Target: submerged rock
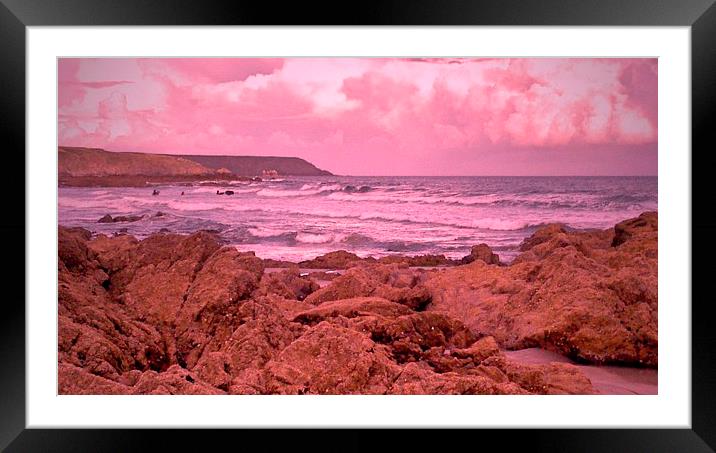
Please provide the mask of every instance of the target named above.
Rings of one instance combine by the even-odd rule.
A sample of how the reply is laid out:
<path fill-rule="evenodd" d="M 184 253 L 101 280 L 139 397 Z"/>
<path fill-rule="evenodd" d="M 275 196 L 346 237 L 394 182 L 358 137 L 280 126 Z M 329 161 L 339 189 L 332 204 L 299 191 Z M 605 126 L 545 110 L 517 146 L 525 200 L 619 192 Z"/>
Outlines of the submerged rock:
<path fill-rule="evenodd" d="M 113 217 L 107 214 L 99 219 L 98 219 L 97 223 L 113 223 L 124 222 L 129 223 L 139 221 L 145 217 L 142 215 L 137 215 L 119 216 Z"/>

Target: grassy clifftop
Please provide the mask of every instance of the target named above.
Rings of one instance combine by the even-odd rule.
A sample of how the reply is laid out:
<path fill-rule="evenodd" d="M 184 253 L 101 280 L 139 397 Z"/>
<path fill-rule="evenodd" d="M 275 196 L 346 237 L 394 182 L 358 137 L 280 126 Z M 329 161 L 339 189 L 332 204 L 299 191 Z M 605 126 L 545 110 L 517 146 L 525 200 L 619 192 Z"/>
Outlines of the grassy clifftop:
<path fill-rule="evenodd" d="M 75 177 L 137 176 L 185 176 L 214 174 L 215 170 L 210 169 L 198 163 L 181 157 L 153 154 L 111 152 L 95 148 L 58 147 L 58 174 L 60 178 Z"/>

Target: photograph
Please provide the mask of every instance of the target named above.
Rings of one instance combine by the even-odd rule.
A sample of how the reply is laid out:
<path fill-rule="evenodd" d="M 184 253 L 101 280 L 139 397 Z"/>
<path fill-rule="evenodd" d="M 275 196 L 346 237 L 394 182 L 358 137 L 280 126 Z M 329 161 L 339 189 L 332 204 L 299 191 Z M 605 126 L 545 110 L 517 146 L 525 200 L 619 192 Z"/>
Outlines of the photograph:
<path fill-rule="evenodd" d="M 658 111 L 658 57 L 450 57 L 57 57 L 57 147 L 43 150 L 49 163 L 57 158 L 57 394 L 62 395 L 634 395 L 658 395 Z"/>

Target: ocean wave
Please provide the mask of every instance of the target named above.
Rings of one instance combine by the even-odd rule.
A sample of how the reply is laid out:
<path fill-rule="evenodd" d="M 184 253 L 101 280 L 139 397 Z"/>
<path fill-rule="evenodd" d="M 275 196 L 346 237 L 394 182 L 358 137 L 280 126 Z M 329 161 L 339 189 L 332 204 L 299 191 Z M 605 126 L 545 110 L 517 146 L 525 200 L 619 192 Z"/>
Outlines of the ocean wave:
<path fill-rule="evenodd" d="M 189 192 L 198 194 L 202 193 L 215 194 L 218 189 L 216 185 L 211 187 L 200 187 L 194 188 Z M 241 194 L 256 193 L 262 189 L 258 187 L 252 187 L 254 188 L 238 189 L 231 189 L 236 194 Z"/>
<path fill-rule="evenodd" d="M 256 192 L 257 195 L 263 197 L 279 198 L 288 197 L 305 197 L 322 194 L 323 193 L 330 193 L 340 189 L 340 186 L 331 186 L 317 187 L 309 185 L 303 185 L 300 189 L 296 190 L 268 189 L 262 189 Z"/>
<path fill-rule="evenodd" d="M 571 196 L 562 196 L 554 194 L 528 195 L 498 194 L 491 194 L 468 196 L 452 194 L 439 195 L 435 194 L 418 195 L 413 191 L 397 191 L 393 192 L 379 191 L 367 195 L 363 194 L 338 192 L 331 193 L 327 198 L 337 201 L 346 202 L 360 202 L 397 203 L 437 204 L 469 206 L 475 206 L 520 207 L 538 209 L 561 209 L 565 208 L 584 209 L 624 209 L 641 205 L 647 207 L 654 205 L 651 201 L 653 197 L 648 196 L 624 195 L 613 197 L 601 197 L 593 195 Z"/>
<path fill-rule="evenodd" d="M 297 242 L 309 244 L 320 244 L 336 242 L 336 236 L 341 237 L 343 236 L 330 233 L 319 234 L 317 233 L 296 233 L 295 239 Z"/>
<path fill-rule="evenodd" d="M 223 207 L 221 203 L 216 203 L 185 200 L 172 200 L 165 202 L 166 206 L 173 210 L 182 211 L 204 211 L 209 210 L 220 209 Z"/>
<path fill-rule="evenodd" d="M 318 194 L 319 192 L 317 189 L 313 190 L 288 190 L 266 189 L 261 189 L 255 194 L 262 197 L 270 197 L 274 198 L 279 197 L 303 197 Z"/>
<path fill-rule="evenodd" d="M 248 233 L 257 238 L 266 238 L 279 236 L 287 232 L 284 230 L 266 227 L 254 227 L 247 229 Z"/>

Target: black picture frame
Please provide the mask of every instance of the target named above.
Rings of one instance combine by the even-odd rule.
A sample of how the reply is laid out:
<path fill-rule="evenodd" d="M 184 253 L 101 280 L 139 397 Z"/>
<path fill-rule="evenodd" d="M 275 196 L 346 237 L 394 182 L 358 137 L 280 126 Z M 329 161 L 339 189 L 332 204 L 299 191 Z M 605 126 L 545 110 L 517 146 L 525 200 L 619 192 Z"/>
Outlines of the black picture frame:
<path fill-rule="evenodd" d="M 377 447 L 461 449 L 466 436 L 475 448 L 493 443 L 534 450 L 604 452 L 625 451 L 714 451 L 716 447 L 716 375 L 713 370 L 716 340 L 710 313 L 712 298 L 706 296 L 705 285 L 716 266 L 705 259 L 698 263 L 696 258 L 713 256 L 716 221 L 712 221 L 707 207 L 713 185 L 698 173 L 716 169 L 713 148 L 715 128 L 710 124 L 716 109 L 716 7 L 713 0 L 486 0 L 482 1 L 446 0 L 435 2 L 424 0 L 320 4 L 300 2 L 280 4 L 241 1 L 131 0 L 0 0 L 0 51 L 2 66 L 0 73 L 0 132 L 5 149 L 4 162 L 12 171 L 0 178 L 6 211 L 0 220 L 6 263 L 3 278 L 5 293 L 0 320 L 0 414 L 0 446 L 8 451 L 106 451 L 166 450 L 173 444 L 185 449 L 200 447 L 205 451 L 208 442 L 227 442 L 231 448 L 247 448 L 257 441 L 276 449 L 301 447 L 363 451 Z M 25 198 L 17 195 L 24 183 L 25 159 L 19 149 L 25 149 L 25 31 L 30 26 L 179 25 L 294 25 L 462 25 L 683 26 L 691 28 L 692 101 L 692 243 L 700 245 L 692 250 L 692 429 L 651 429 L 623 430 L 584 429 L 574 430 L 486 430 L 462 432 L 461 437 L 443 432 L 418 431 L 382 433 L 385 439 L 378 444 L 368 432 L 335 430 L 323 434 L 289 431 L 273 434 L 227 430 L 194 432 L 171 430 L 91 430 L 25 429 L 25 287 L 25 245 L 33 239 L 25 234 Z"/>

